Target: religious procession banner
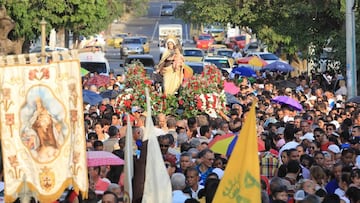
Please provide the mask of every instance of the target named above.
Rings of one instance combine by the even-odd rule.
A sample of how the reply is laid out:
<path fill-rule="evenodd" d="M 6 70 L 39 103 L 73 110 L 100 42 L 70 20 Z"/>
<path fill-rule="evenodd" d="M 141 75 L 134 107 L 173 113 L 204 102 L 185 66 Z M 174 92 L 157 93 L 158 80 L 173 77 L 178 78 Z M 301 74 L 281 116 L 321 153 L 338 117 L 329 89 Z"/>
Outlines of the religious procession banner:
<path fill-rule="evenodd" d="M 53 57 L 53 59 L 68 58 L 64 60 L 54 60 L 50 63 L 39 64 L 37 60 L 32 60 L 33 63 L 25 62 L 21 56 L 9 56 L 0 58 L 0 107 L 2 155 L 4 168 L 5 190 L 5 202 L 11 202 L 20 197 L 29 195 L 42 202 L 51 202 L 59 198 L 66 188 L 71 186 L 78 192 L 82 192 L 83 196 L 87 197 L 88 179 L 83 118 L 83 109 L 80 64 L 76 52 L 72 52 L 72 56 L 64 57 Z"/>
<path fill-rule="evenodd" d="M 261 201 L 260 172 L 257 141 L 256 126 L 256 112 L 255 110 L 256 102 L 253 102 L 244 124 L 240 132 L 239 136 L 226 167 L 223 178 L 221 180 L 214 197 L 213 202 L 231 203 L 235 202 L 258 203 L 262 202 Z"/>

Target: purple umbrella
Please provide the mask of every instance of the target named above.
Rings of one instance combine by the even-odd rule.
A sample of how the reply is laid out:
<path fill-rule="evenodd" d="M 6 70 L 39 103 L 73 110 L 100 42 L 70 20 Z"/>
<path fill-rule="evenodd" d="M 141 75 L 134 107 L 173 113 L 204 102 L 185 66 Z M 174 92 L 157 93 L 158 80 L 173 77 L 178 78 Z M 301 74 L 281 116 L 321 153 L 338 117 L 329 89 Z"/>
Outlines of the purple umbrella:
<path fill-rule="evenodd" d="M 270 100 L 275 103 L 287 105 L 291 107 L 295 110 L 300 111 L 304 110 L 303 109 L 302 105 L 297 101 L 291 98 L 292 97 L 284 96 L 278 96 L 272 99 Z"/>

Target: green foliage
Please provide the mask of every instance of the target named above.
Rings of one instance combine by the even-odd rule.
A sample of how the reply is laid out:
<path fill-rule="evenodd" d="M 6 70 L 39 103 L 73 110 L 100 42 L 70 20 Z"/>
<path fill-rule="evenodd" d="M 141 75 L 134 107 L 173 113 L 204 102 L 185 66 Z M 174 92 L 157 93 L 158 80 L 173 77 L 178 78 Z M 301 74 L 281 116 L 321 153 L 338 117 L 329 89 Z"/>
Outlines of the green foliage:
<path fill-rule="evenodd" d="M 216 23 L 214 22 L 229 23 L 243 27 L 247 27 L 251 28 L 261 41 L 267 44 L 270 51 L 282 50 L 289 54 L 294 54 L 301 50 L 303 56 L 310 57 L 308 50 L 309 45 L 314 45 L 315 49 L 315 55 L 318 56 L 325 46 L 331 46 L 338 51 L 346 41 L 339 41 L 338 39 L 343 40 L 345 17 L 345 0 L 315 0 L 311 1 L 305 0 L 254 0 L 250 1 L 238 0 L 225 0 L 221 1 L 211 0 L 185 0 L 184 4 L 179 7 L 176 12 L 177 16 L 183 18 L 186 22 L 190 22 L 195 24 L 204 23 Z M 329 39 L 332 39 L 337 42 L 329 43 Z"/>
<path fill-rule="evenodd" d="M 107 28 L 108 24 L 122 14 L 122 4 L 120 0 L 89 0 L 85 1 L 79 0 L 24 0 L 20 1 L 10 0 L 3 0 L 0 4 L 5 6 L 9 15 L 16 23 L 16 27 L 11 37 L 16 39 L 17 38 L 25 37 L 26 40 L 31 40 L 35 39 L 41 35 L 41 30 L 40 21 L 44 18 L 47 23 L 47 32 L 50 32 L 51 28 L 60 29 L 64 28 L 68 30 L 71 30 L 78 35 L 88 35 L 96 33 Z"/>
<path fill-rule="evenodd" d="M 146 15 L 148 10 L 148 6 L 149 0 L 130 0 L 132 1 L 127 1 L 129 2 L 128 6 L 128 10 L 133 13 L 136 17 L 144 16 Z"/>

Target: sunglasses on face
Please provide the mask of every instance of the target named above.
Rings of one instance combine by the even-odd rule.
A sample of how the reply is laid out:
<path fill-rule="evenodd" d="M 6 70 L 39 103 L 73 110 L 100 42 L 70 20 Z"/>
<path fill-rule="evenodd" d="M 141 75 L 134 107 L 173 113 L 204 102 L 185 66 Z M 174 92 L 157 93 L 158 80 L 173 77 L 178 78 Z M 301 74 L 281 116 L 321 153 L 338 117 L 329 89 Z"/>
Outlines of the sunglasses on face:
<path fill-rule="evenodd" d="M 167 148 L 171 145 L 168 145 L 160 144 L 160 147 L 163 148 Z"/>

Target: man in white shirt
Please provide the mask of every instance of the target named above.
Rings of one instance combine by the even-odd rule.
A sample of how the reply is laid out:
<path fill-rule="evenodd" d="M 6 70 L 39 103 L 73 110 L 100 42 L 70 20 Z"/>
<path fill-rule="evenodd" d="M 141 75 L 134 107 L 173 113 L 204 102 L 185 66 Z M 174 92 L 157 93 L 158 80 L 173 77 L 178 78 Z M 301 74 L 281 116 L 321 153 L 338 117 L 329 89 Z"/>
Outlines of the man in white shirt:
<path fill-rule="evenodd" d="M 239 48 L 237 47 L 233 53 L 232 56 L 232 58 L 236 60 L 237 59 L 242 57 L 242 55 Z"/>
<path fill-rule="evenodd" d="M 186 199 L 191 198 L 183 192 L 183 190 L 186 186 L 185 180 L 185 176 L 181 173 L 175 173 L 171 176 L 172 194 L 172 203 L 184 203 Z"/>

